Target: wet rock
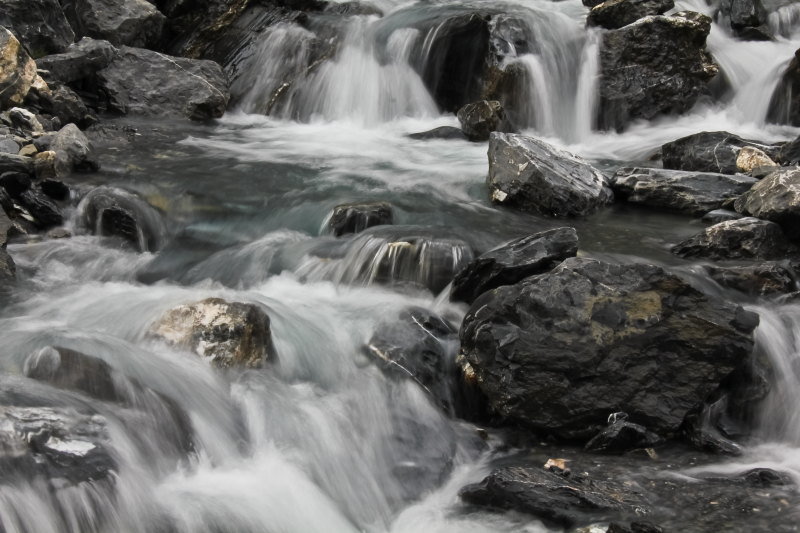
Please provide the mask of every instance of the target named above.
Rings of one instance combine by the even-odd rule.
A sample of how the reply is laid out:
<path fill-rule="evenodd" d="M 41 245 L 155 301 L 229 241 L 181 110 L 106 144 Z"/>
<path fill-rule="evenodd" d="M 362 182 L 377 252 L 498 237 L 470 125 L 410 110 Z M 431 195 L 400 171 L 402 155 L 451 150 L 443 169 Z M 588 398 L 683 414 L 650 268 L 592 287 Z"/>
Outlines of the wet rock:
<path fill-rule="evenodd" d="M 489 172 L 487 180 L 492 201 L 527 211 L 532 211 L 547 216 L 583 216 L 612 201 L 613 195 L 602 173 L 577 156 L 554 147 L 540 140 L 515 134 L 492 133 L 489 145 Z"/>
<path fill-rule="evenodd" d="M 38 58 L 48 54 L 58 53 L 64 50 L 74 41 L 75 35 L 64 14 L 58 0 L 4 0 L 3 9 L 0 13 L 0 26 L 4 26 L 13 32 L 24 45 L 30 55 L 34 58 Z"/>
<path fill-rule="evenodd" d="M 492 101 L 482 100 L 482 101 L 471 103 L 464 106 L 458 110 L 457 116 L 464 134 L 469 140 L 477 142 L 489 140 L 490 134 L 495 131 L 502 131 L 505 126 L 505 114 L 502 105 L 497 101 Z"/>
<path fill-rule="evenodd" d="M 606 533 L 664 533 L 664 529 L 656 525 L 649 522 L 634 521 L 627 526 L 614 522 L 609 524 L 605 532 Z"/>
<path fill-rule="evenodd" d="M 763 264 L 730 267 L 710 266 L 704 267 L 711 279 L 723 286 L 737 290 L 749 295 L 760 296 L 778 294 L 785 294 L 796 290 L 796 283 L 791 271 L 782 265 L 771 263 L 761 263 Z"/>
<path fill-rule="evenodd" d="M 698 216 L 712 210 L 721 208 L 728 200 L 736 198 L 747 191 L 758 181 L 754 178 L 746 176 L 646 168 L 622 168 L 616 172 L 611 181 L 615 195 L 630 202 L 661 208 L 686 212 Z"/>
<path fill-rule="evenodd" d="M 64 220 L 60 208 L 48 197 L 38 189 L 30 189 L 20 194 L 18 198 L 19 203 L 28 211 L 33 218 L 33 222 L 36 227 L 40 229 L 46 229 L 63 224 Z"/>
<path fill-rule="evenodd" d="M 576 256 L 578 248 L 578 236 L 574 228 L 564 227 L 535 234 L 511 241 L 483 254 L 465 266 L 454 278 L 451 293 L 451 300 L 465 302 L 470 304 L 483 293 L 504 285 L 512 285 L 532 275 L 539 274 L 549 271 L 566 258 Z"/>
<path fill-rule="evenodd" d="M 776 471 L 768 468 L 756 468 L 742 474 L 741 477 L 748 485 L 756 487 L 778 487 L 795 485 L 794 481 L 791 476 L 783 472 Z"/>
<path fill-rule="evenodd" d="M 14 35 L 4 27 L 0 26 L 0 110 L 13 106 L 22 104 L 32 85 L 41 81 L 37 73 L 37 67 L 35 62 L 28 54 Z"/>
<path fill-rule="evenodd" d="M 66 14 L 79 37 L 87 36 L 97 39 L 104 39 L 117 46 L 122 45 L 138 47 L 154 47 L 158 45 L 162 36 L 165 18 L 154 5 L 144 0 L 62 0 Z"/>
<path fill-rule="evenodd" d="M 588 8 L 592 8 L 604 2 L 601 1 L 603 0 L 582 0 L 582 4 Z"/>
<path fill-rule="evenodd" d="M 167 56 L 153 51 L 123 46 L 110 65 L 98 73 L 99 88 L 108 96 L 108 109 L 115 113 L 163 117 L 180 116 L 196 120 L 205 120 L 221 117 L 226 108 L 229 98 L 226 76 L 219 65 L 213 61 L 197 60 Z"/>
<path fill-rule="evenodd" d="M 780 225 L 788 236 L 793 239 L 800 238 L 800 169 L 792 168 L 775 171 L 761 180 L 749 191 L 736 200 L 734 207 L 738 212 L 774 222 Z"/>
<path fill-rule="evenodd" d="M 5 210 L 2 199 L 0 199 L 0 291 L 4 291 L 7 286 L 15 280 L 16 276 L 16 268 L 13 260 L 6 250 L 6 246 L 8 237 L 8 233 L 12 226 L 12 223 Z M 2 189 L 0 189 L 0 193 L 3 193 Z"/>
<path fill-rule="evenodd" d="M 330 232 L 337 237 L 347 234 L 359 233 L 370 227 L 381 225 L 392 224 L 393 220 L 393 213 L 391 205 L 385 202 L 376 202 L 372 203 L 356 203 L 339 205 L 334 208 L 327 225 Z"/>
<path fill-rule="evenodd" d="M 45 382 L 63 389 L 78 391 L 98 399 L 106 401 L 118 401 L 121 397 L 117 394 L 111 367 L 104 361 L 75 351 L 60 347 L 46 347 L 28 356 L 24 364 L 23 373 L 29 378 Z"/>
<path fill-rule="evenodd" d="M 70 194 L 70 190 L 68 186 L 59 180 L 49 179 L 44 179 L 38 185 L 42 192 L 51 198 L 57 201 L 64 201 L 68 199 Z"/>
<path fill-rule="evenodd" d="M 750 174 L 756 169 L 763 167 L 773 167 L 778 165 L 774 161 L 761 150 L 757 148 L 749 146 L 745 146 L 738 153 L 736 160 L 737 171 Z"/>
<path fill-rule="evenodd" d="M 800 49 L 798 49 L 783 74 L 771 97 L 767 116 L 769 121 L 784 124 L 789 124 L 795 126 L 800 126 Z"/>
<path fill-rule="evenodd" d="M 734 174 L 738 171 L 737 162 L 741 149 L 747 146 L 759 149 L 770 157 L 774 157 L 779 151 L 779 147 L 772 146 L 756 141 L 744 139 L 727 132 L 703 132 L 696 134 L 690 135 L 662 145 L 662 159 L 665 168 L 669 169 L 704 172 L 716 172 L 726 174 Z"/>
<path fill-rule="evenodd" d="M 736 32 L 743 30 L 758 28 L 767 22 L 767 12 L 764 6 L 760 0 L 722 0 L 720 3 L 720 11 L 722 15 L 729 19 L 731 28 Z"/>
<path fill-rule="evenodd" d="M 646 17 L 624 27 L 604 33 L 600 56 L 600 75 L 598 121 L 600 128 L 621 130 L 634 119 L 651 119 L 662 114 L 676 114 L 688 111 L 700 98 L 710 94 L 708 84 L 719 70 L 705 50 L 705 41 L 710 30 L 711 20 L 707 16 L 689 12 L 682 12 L 674 15 Z"/>
<path fill-rule="evenodd" d="M 786 238 L 780 226 L 772 222 L 751 217 L 746 217 L 740 219 L 718 223 L 672 247 L 671 252 L 685 258 L 702 258 L 714 260 L 752 259 L 781 259 L 786 257 L 792 247 Z"/>
<path fill-rule="evenodd" d="M 51 55 L 41 58 L 37 62 L 39 68 L 47 71 L 46 77 L 67 84 L 89 79 L 93 79 L 97 72 L 107 67 L 117 55 L 117 49 L 107 41 L 85 37 L 72 45 L 62 53 Z"/>
<path fill-rule="evenodd" d="M 680 279 L 655 266 L 643 264 L 616 265 L 585 258 L 569 258 L 549 273 L 533 276 L 513 286 L 500 287 L 477 298 L 464 319 L 460 334 L 463 353 L 476 374 L 478 382 L 495 412 L 507 420 L 559 438 L 584 442 L 604 428 L 610 413 L 624 411 L 630 415 L 630 422 L 644 425 L 663 438 L 677 431 L 688 411 L 709 396 L 734 369 L 748 363 L 753 344 L 751 333 L 756 324 L 743 322 L 733 305 L 705 296 Z"/>
<path fill-rule="evenodd" d="M 128 241 L 136 247 L 138 251 L 157 251 L 162 245 L 166 230 L 160 214 L 156 210 L 135 194 L 119 189 L 108 187 L 99 187 L 89 192 L 80 202 L 77 209 L 80 223 L 91 232 L 101 235 L 119 237 Z"/>
<path fill-rule="evenodd" d="M 6 172 L 0 175 L 0 186 L 13 198 L 17 198 L 25 191 L 31 188 L 31 180 L 28 174 L 16 172 Z"/>
<path fill-rule="evenodd" d="M 592 7 L 587 19 L 587 26 L 599 26 L 609 29 L 617 29 L 632 23 L 646 16 L 655 15 L 662 15 L 674 7 L 674 0 L 608 0 Z"/>
<path fill-rule="evenodd" d="M 631 423 L 620 417 L 612 422 L 585 444 L 585 450 L 604 453 L 619 454 L 635 449 L 652 447 L 662 440 L 657 435 L 649 431 L 642 425 Z"/>
<path fill-rule="evenodd" d="M 708 223 L 712 224 L 716 224 L 720 222 L 728 221 L 743 218 L 743 215 L 734 211 L 729 210 L 725 209 L 716 209 L 709 212 L 704 215 L 701 220 Z"/>
<path fill-rule="evenodd" d="M 796 165 L 800 164 L 800 136 L 792 141 L 788 142 L 782 146 L 776 160 L 778 162 L 782 165 Z"/>
<path fill-rule="evenodd" d="M 444 139 L 450 139 L 467 140 L 467 137 L 461 129 L 449 126 L 441 126 L 428 131 L 409 134 L 408 137 L 417 140 Z"/>
<path fill-rule="evenodd" d="M 150 329 L 151 335 L 162 339 L 168 343 L 190 350 L 220 368 L 239 367 L 259 368 L 266 361 L 274 361 L 276 356 L 271 337 L 270 320 L 266 313 L 257 305 L 226 301 L 218 298 L 209 298 L 202 301 L 178 306 L 164 313 Z"/>

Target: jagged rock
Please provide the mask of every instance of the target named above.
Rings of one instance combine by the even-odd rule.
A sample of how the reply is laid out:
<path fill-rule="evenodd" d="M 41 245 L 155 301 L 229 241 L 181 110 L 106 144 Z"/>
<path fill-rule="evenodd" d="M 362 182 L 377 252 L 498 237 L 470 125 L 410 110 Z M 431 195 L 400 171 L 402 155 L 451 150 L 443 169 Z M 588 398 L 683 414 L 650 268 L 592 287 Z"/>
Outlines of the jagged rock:
<path fill-rule="evenodd" d="M 577 156 L 554 147 L 540 140 L 520 135 L 494 132 L 491 136 L 489 146 L 489 172 L 487 181 L 492 201 L 527 211 L 533 211 L 546 216 L 583 216 L 613 200 L 613 194 L 602 173 Z"/>
<path fill-rule="evenodd" d="M 202 301 L 178 306 L 166 312 L 151 327 L 150 334 L 169 343 L 191 351 L 204 358 L 220 368 L 239 367 L 257 368 L 262 366 L 265 361 L 274 361 L 276 356 L 271 337 L 270 320 L 266 313 L 257 305 L 226 301 L 218 298 L 209 298 Z"/>
<path fill-rule="evenodd" d="M 587 18 L 587 26 L 599 26 L 609 29 L 617 29 L 632 23 L 646 16 L 657 15 L 662 15 L 674 7 L 674 0 L 608 0 L 593 6 Z"/>
<path fill-rule="evenodd" d="M 708 223 L 712 224 L 716 224 L 720 222 L 728 221 L 743 218 L 743 215 L 734 211 L 729 210 L 725 209 L 716 209 L 709 212 L 704 215 L 701 220 Z"/>
<path fill-rule="evenodd" d="M 741 148 L 737 156 L 736 161 L 737 171 L 749 174 L 753 172 L 756 169 L 763 167 L 774 167 L 778 165 L 768 156 L 763 151 L 751 146 L 746 146 Z"/>
<path fill-rule="evenodd" d="M 21 193 L 18 198 L 19 203 L 28 211 L 33 218 L 33 222 L 36 227 L 40 229 L 46 229 L 60 225 L 64 222 L 63 216 L 58 206 L 49 198 L 38 189 L 30 189 Z"/>
<path fill-rule="evenodd" d="M 79 391 L 98 399 L 106 401 L 118 401 L 120 397 L 116 389 L 111 367 L 104 361 L 75 351 L 60 347 L 46 347 L 28 356 L 25 362 L 23 372 L 29 378 L 49 383 L 54 386 L 64 389 Z"/>
<path fill-rule="evenodd" d="M 117 49 L 107 41 L 85 37 L 78 42 L 73 44 L 65 52 L 40 58 L 37 62 L 39 68 L 47 71 L 46 77 L 68 84 L 86 79 L 93 79 L 97 72 L 107 67 L 117 54 Z"/>
<path fill-rule="evenodd" d="M 152 3 L 143 0 L 62 0 L 66 15 L 79 37 L 88 36 L 93 38 L 106 40 L 117 46 L 122 45 L 138 47 L 154 47 L 158 45 L 162 36 L 165 18 Z"/>
<path fill-rule="evenodd" d="M 774 263 L 764 263 L 755 265 L 724 267 L 716 266 L 706 266 L 705 269 L 711 279 L 723 286 L 737 290 L 747 294 L 759 296 L 775 294 L 785 294 L 796 290 L 796 283 L 791 271 L 785 267 Z"/>
<path fill-rule="evenodd" d="M 504 128 L 505 116 L 502 105 L 497 101 L 491 101 L 483 100 L 481 101 L 468 104 L 459 109 L 457 115 L 459 121 L 463 132 L 469 140 L 478 142 L 489 140 L 490 134 L 495 131 L 500 131 Z"/>
<path fill-rule="evenodd" d="M 719 70 L 705 50 L 705 41 L 710 30 L 711 20 L 707 16 L 689 12 L 682 12 L 671 16 L 649 16 L 619 29 L 604 33 L 600 56 L 600 74 L 598 124 L 603 129 L 623 129 L 630 121 L 638 119 L 651 119 L 661 114 L 673 114 L 687 112 L 700 98 L 709 94 L 708 84 Z"/>
<path fill-rule="evenodd" d="M 0 12 L 0 26 L 4 26 L 13 32 L 22 43 L 32 57 L 37 58 L 50 54 L 62 52 L 74 41 L 75 35 L 64 14 L 58 0 L 3 0 L 3 8 Z"/>
<path fill-rule="evenodd" d="M 451 291 L 451 300 L 465 302 L 470 304 L 483 293 L 504 285 L 512 285 L 529 276 L 549 271 L 566 258 L 576 256 L 578 248 L 578 236 L 574 228 L 564 227 L 535 234 L 511 241 L 483 254 L 465 266 L 454 278 Z"/>
<path fill-rule="evenodd" d="M 758 180 L 749 176 L 644 168 L 622 168 L 616 172 L 611 181 L 615 195 L 632 203 L 686 212 L 698 216 L 712 210 L 721 208 L 728 200 L 736 198 L 750 189 Z"/>
<path fill-rule="evenodd" d="M 334 208 L 327 225 L 330 232 L 337 237 L 347 234 L 355 233 L 359 233 L 370 227 L 381 225 L 392 224 L 393 218 L 393 213 L 391 205 L 385 202 L 375 202 L 373 203 L 356 203 L 339 205 Z"/>
<path fill-rule="evenodd" d="M 671 169 L 704 172 L 716 172 L 726 174 L 734 174 L 738 171 L 737 162 L 741 149 L 747 146 L 761 150 L 769 157 L 775 157 L 780 148 L 755 141 L 744 139 L 727 132 L 702 132 L 697 134 L 690 135 L 662 145 L 662 157 L 664 168 Z"/>
<path fill-rule="evenodd" d="M 769 121 L 784 124 L 789 124 L 795 126 L 800 126 L 800 49 L 798 49 L 783 74 L 771 97 L 767 117 Z"/>
<path fill-rule="evenodd" d="M 709 227 L 702 232 L 672 247 L 671 252 L 685 258 L 703 258 L 715 260 L 754 259 L 764 260 L 785 258 L 792 247 L 778 224 L 752 217 L 746 217 L 740 219 L 722 222 Z"/>
<path fill-rule="evenodd" d="M 479 297 L 465 316 L 460 333 L 463 354 L 476 374 L 478 383 L 495 412 L 507 420 L 562 439 L 585 441 L 605 427 L 609 414 L 621 411 L 629 413 L 631 422 L 644 425 L 663 438 L 677 432 L 686 414 L 717 389 L 722 380 L 740 366 L 748 364 L 753 342 L 751 334 L 758 316 L 703 294 L 675 276 L 655 266 L 643 264 L 616 265 L 585 258 L 569 258 L 548 273 L 533 276 L 513 286 L 500 287 Z"/>
<path fill-rule="evenodd" d="M 736 200 L 734 206 L 737 212 L 750 215 L 777 223 L 782 227 L 787 236 L 793 239 L 800 237 L 800 169 L 791 168 L 774 171 L 761 180 L 749 191 Z"/>
<path fill-rule="evenodd" d="M 586 443 L 585 449 L 590 451 L 615 454 L 622 453 L 635 449 L 652 447 L 662 440 L 657 435 L 647 430 L 644 426 L 628 422 L 623 419 L 616 419 Z"/>
<path fill-rule="evenodd" d="M 12 106 L 21 105 L 32 85 L 41 82 L 41 78 L 37 75 L 37 65 L 21 45 L 15 36 L 5 28 L 0 25 L 0 110 Z"/>
<path fill-rule="evenodd" d="M 98 73 L 98 84 L 108 97 L 108 109 L 116 113 L 151 116 L 181 116 L 196 120 L 204 120 L 221 117 L 225 110 L 229 99 L 226 76 L 219 65 L 212 61 L 172 57 L 152 51 L 123 46 L 110 65 Z"/>
<path fill-rule="evenodd" d="M 409 134 L 408 137 L 417 140 L 444 139 L 450 139 L 467 140 L 467 137 L 461 129 L 449 126 L 441 126 L 428 131 Z"/>

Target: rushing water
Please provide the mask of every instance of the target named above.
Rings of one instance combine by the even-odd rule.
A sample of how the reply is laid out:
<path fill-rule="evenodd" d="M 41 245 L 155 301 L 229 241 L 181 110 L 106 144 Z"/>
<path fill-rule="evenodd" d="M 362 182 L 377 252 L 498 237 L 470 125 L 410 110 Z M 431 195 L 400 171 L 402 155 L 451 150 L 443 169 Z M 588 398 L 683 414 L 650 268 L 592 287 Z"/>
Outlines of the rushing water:
<path fill-rule="evenodd" d="M 139 234 L 139 253 L 120 241 L 92 236 L 86 201 L 77 206 L 67 226 L 75 237 L 12 244 L 9 249 L 19 268 L 20 286 L 0 321 L 4 358 L 0 359 L 5 394 L 30 394 L 48 405 L 90 408 L 107 418 L 116 471 L 112 487 L 88 483 L 51 492 L 34 480 L 0 485 L 0 530 L 10 532 L 399 532 L 544 531 L 540 523 L 515 514 L 465 513 L 457 495 L 460 488 L 485 476 L 502 448 L 494 436 L 484 441 L 471 425 L 446 415 L 415 382 L 389 379 L 367 360 L 362 347 L 380 327 L 410 305 L 432 310 L 458 325 L 466 307 L 448 302 L 433 266 L 445 264 L 451 274 L 478 252 L 509 239 L 562 224 L 490 206 L 485 194 L 486 146 L 459 141 L 413 141 L 406 134 L 457 123 L 452 115 L 440 115 L 419 74 L 436 55 L 430 48 L 444 16 L 476 5 L 512 14 L 539 46 L 522 50 L 505 43 L 503 62 L 522 66 L 530 82 L 520 100 L 527 131 L 577 152 L 606 169 L 647 160 L 664 142 L 702 130 L 725 130 L 771 142 L 799 135 L 798 129 L 765 124 L 767 97 L 799 42 L 796 4 L 785 5 L 770 16 L 769 24 L 780 36 L 774 43 L 741 42 L 715 23 L 708 44 L 731 87 L 722 102 L 690 111 L 687 115 L 634 124 L 622 134 L 592 131 L 600 33 L 582 28 L 586 10 L 578 0 L 533 0 L 508 3 L 378 5 L 385 13 L 349 17 L 331 30 L 346 36 L 331 57 L 307 69 L 319 35 L 289 23 L 268 29 L 239 69 L 247 74 L 235 80 L 238 107 L 212 127 L 139 122 L 142 139 L 101 149 L 104 171 L 91 180 L 125 190 L 147 221 L 152 241 Z M 271 318 L 278 363 L 263 370 L 219 372 L 193 356 L 152 339 L 147 330 L 168 308 L 212 296 L 262 305 Z M 761 442 L 739 461 L 693 471 L 736 471 L 757 465 L 772 466 L 800 478 L 799 306 L 757 303 L 763 321 L 757 333 L 758 347 L 776 367 L 776 391 L 764 405 Z M 697 219 L 618 206 L 576 221 L 582 253 L 682 265 L 667 247 L 704 226 Z M 33 382 L 22 375 L 29 357 L 48 345 L 70 348 L 106 361 L 130 392 L 125 404 L 96 400 Z M 337 240 L 324 230 L 331 209 L 341 202 L 387 200 L 395 206 L 395 228 Z M 192 436 L 191 453 L 180 449 L 167 397 L 188 417 Z M 701 1 L 679 3 L 676 9 L 714 10 Z M 416 256 L 404 253 L 412 240 Z"/>

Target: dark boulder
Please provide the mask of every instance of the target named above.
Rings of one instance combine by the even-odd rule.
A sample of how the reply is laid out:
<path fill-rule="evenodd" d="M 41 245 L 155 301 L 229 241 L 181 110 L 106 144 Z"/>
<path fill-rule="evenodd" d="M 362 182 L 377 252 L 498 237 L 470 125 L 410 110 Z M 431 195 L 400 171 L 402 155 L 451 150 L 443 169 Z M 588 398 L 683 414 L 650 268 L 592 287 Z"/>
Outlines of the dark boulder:
<path fill-rule="evenodd" d="M 464 106 L 458 110 L 457 116 L 461 125 L 461 129 L 469 140 L 477 142 L 489 140 L 490 134 L 496 131 L 503 131 L 507 129 L 505 123 L 505 114 L 502 105 L 497 101 L 492 101 L 482 100 Z"/>
<path fill-rule="evenodd" d="M 758 317 L 700 293 L 685 282 L 658 267 L 645 264 L 616 265 L 585 258 L 569 258 L 548 273 L 531 277 L 516 285 L 498 288 L 477 298 L 464 319 L 460 334 L 463 353 L 477 376 L 478 383 L 495 411 L 507 420 L 559 438 L 584 442 L 604 428 L 610 413 L 628 412 L 631 422 L 643 425 L 664 438 L 677 432 L 686 414 L 716 390 L 722 380 L 739 366 L 748 364 L 753 345 L 751 333 L 756 323 L 742 321 L 740 316 Z"/>
<path fill-rule="evenodd" d="M 600 57 L 600 76 L 598 122 L 601 129 L 622 129 L 634 119 L 651 119 L 662 114 L 676 114 L 686 112 L 701 98 L 710 94 L 708 84 L 719 70 L 705 50 L 705 42 L 710 30 L 711 20 L 707 16 L 689 12 L 682 12 L 674 15 L 647 17 L 621 28 L 603 33 Z"/>
<path fill-rule="evenodd" d="M 800 49 L 798 49 L 789 63 L 773 93 L 770 100 L 767 117 L 769 121 L 782 124 L 787 124 L 795 126 L 800 126 Z"/>
<path fill-rule="evenodd" d="M 206 120 L 220 117 L 225 111 L 229 98 L 226 76 L 219 64 L 212 61 L 171 57 L 153 51 L 122 46 L 110 65 L 98 73 L 99 88 L 108 96 L 107 108 L 115 113 L 151 116 L 180 116 L 196 120 Z"/>
<path fill-rule="evenodd" d="M 786 294 L 796 290 L 796 283 L 792 272 L 784 266 L 774 263 L 762 263 L 755 265 L 723 267 L 719 266 L 706 266 L 705 269 L 711 279 L 724 287 L 731 288 L 752 296 L 760 296 L 780 294 Z"/>
<path fill-rule="evenodd" d="M 702 172 L 713 172 L 727 174 L 734 174 L 738 172 L 737 159 L 742 148 L 747 146 L 759 149 L 774 160 L 781 148 L 756 141 L 742 138 L 727 132 L 703 132 L 687 136 L 662 145 L 662 157 L 664 168 L 669 169 Z"/>
<path fill-rule="evenodd" d="M 33 89 L 28 93 L 26 105 L 35 108 L 41 112 L 57 118 L 63 124 L 74 123 L 83 130 L 98 121 L 97 117 L 87 108 L 85 103 L 79 95 L 69 87 L 58 82 L 50 82 L 50 91 L 40 91 Z"/>
<path fill-rule="evenodd" d="M 547 216 L 583 216 L 613 201 L 613 193 L 607 185 L 605 175 L 580 158 L 537 139 L 520 135 L 495 132 L 491 135 L 488 154 L 489 162 L 488 184 L 492 201 L 527 211 L 532 211 Z"/>
<path fill-rule="evenodd" d="M 93 80 L 97 72 L 107 67 L 117 55 L 117 49 L 107 41 L 85 37 L 78 42 L 73 44 L 62 53 L 51 55 L 41 58 L 37 62 L 38 67 L 46 72 L 46 78 L 68 84 L 84 80 Z"/>
<path fill-rule="evenodd" d="M 89 37 L 106 40 L 117 46 L 124 45 L 138 47 L 157 47 L 160 43 L 164 29 L 165 18 L 152 3 L 145 0 L 61 0 L 66 15 L 79 37 Z"/>
<path fill-rule="evenodd" d="M 794 486 L 796 483 L 792 477 L 786 473 L 767 468 L 756 468 L 740 474 L 740 477 L 747 485 L 762 488 Z"/>
<path fill-rule="evenodd" d="M 698 216 L 712 210 L 721 208 L 729 200 L 736 198 L 750 189 L 758 181 L 750 176 L 643 168 L 622 168 L 616 172 L 611 181 L 612 187 L 617 198 L 621 198 L 631 203 L 685 212 Z"/>
<path fill-rule="evenodd" d="M 427 131 L 409 134 L 408 137 L 412 139 L 419 140 L 443 139 L 450 140 L 456 139 L 459 140 L 467 140 L 467 137 L 461 129 L 450 126 L 441 126 Z"/>
<path fill-rule="evenodd" d="M 578 236 L 574 228 L 564 227 L 535 234 L 511 241 L 483 254 L 465 266 L 454 278 L 451 293 L 451 300 L 465 302 L 470 304 L 483 293 L 504 285 L 513 285 L 527 277 L 549 271 L 566 258 L 576 256 L 578 248 Z"/>
<path fill-rule="evenodd" d="M 734 207 L 738 212 L 774 222 L 782 227 L 787 236 L 793 239 L 800 238 L 800 169 L 793 168 L 774 171 L 758 182 L 753 188 L 736 200 Z"/>
<path fill-rule="evenodd" d="M 327 223 L 328 230 L 334 235 L 338 237 L 346 234 L 359 233 L 368 228 L 374 226 L 392 224 L 393 220 L 393 213 L 391 205 L 385 202 L 375 202 L 373 203 L 356 203 L 339 205 L 335 207 Z"/>
<path fill-rule="evenodd" d="M 6 250 L 6 246 L 8 237 L 8 233 L 12 226 L 12 222 L 6 213 L 5 208 L 1 205 L 4 203 L 0 197 L 0 293 L 4 292 L 10 283 L 16 279 L 16 267 L 13 260 Z M 0 196 L 5 193 L 0 188 Z"/>
<path fill-rule="evenodd" d="M 64 14 L 58 0 L 3 0 L 3 7 L 0 11 L 0 26 L 4 26 L 12 31 L 22 43 L 32 57 L 37 58 L 50 54 L 62 52 L 75 40 L 75 35 Z"/>
<path fill-rule="evenodd" d="M 764 260 L 785 258 L 792 247 L 778 224 L 752 217 L 746 217 L 740 219 L 718 223 L 672 247 L 672 253 L 685 258 L 702 258 L 714 260 L 754 259 Z"/>
<path fill-rule="evenodd" d="M 632 23 L 644 17 L 654 15 L 662 15 L 674 7 L 674 0 L 607 0 L 592 8 L 587 18 L 587 26 L 599 26 L 609 29 L 617 29 Z"/>
<path fill-rule="evenodd" d="M 38 189 L 30 189 L 20 194 L 18 198 L 19 202 L 28 212 L 33 218 L 33 224 L 40 229 L 46 229 L 60 225 L 65 221 L 60 209 L 50 198 Z"/>
<path fill-rule="evenodd" d="M 655 434 L 647 430 L 644 426 L 626 421 L 627 415 L 623 413 L 616 413 L 610 417 L 612 420 L 608 426 L 586 443 L 585 449 L 590 451 L 613 454 L 620 454 L 631 450 L 651 447 L 659 443 L 662 439 Z M 614 415 L 626 415 L 615 417 Z"/>

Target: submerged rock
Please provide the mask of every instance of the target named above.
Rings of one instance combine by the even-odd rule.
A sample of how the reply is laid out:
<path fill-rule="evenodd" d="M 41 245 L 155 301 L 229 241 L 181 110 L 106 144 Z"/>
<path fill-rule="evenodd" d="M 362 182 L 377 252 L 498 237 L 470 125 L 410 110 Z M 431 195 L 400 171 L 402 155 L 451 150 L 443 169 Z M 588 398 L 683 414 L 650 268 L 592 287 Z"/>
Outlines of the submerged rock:
<path fill-rule="evenodd" d="M 721 222 L 739 219 L 745 217 L 737 212 L 726 209 L 716 209 L 707 213 L 702 217 L 702 221 L 712 224 L 716 224 Z"/>
<path fill-rule="evenodd" d="M 359 233 L 368 228 L 374 226 L 392 224 L 393 220 L 393 213 L 391 205 L 386 202 L 375 202 L 371 203 L 355 203 L 338 205 L 334 209 L 328 221 L 327 226 L 330 232 L 335 236 L 340 236 L 353 233 Z"/>
<path fill-rule="evenodd" d="M 529 276 L 549 271 L 566 258 L 576 256 L 578 248 L 578 236 L 574 228 L 566 227 L 538 233 L 511 241 L 483 254 L 465 266 L 454 278 L 451 293 L 451 300 L 471 303 L 483 293 L 501 286 L 514 284 Z"/>
<path fill-rule="evenodd" d="M 49 383 L 59 388 L 78 391 L 82 392 L 94 398 L 107 401 L 118 401 L 120 397 L 117 392 L 111 367 L 104 361 L 72 350 L 60 347 L 46 347 L 28 356 L 25 362 L 23 372 L 29 378 Z"/>
<path fill-rule="evenodd" d="M 788 236 L 793 239 L 800 238 L 800 168 L 778 170 L 771 173 L 760 181 L 749 191 L 736 200 L 734 207 L 738 212 L 774 222 L 780 225 Z"/>
<path fill-rule="evenodd" d="M 772 222 L 751 217 L 746 217 L 740 219 L 722 222 L 709 227 L 702 232 L 672 247 L 671 252 L 685 258 L 703 258 L 715 260 L 750 259 L 780 259 L 785 258 L 792 247 L 786 238 L 780 226 Z"/>
<path fill-rule="evenodd" d="M 151 206 L 138 196 L 130 192 L 110 187 L 98 187 L 89 192 L 80 202 L 77 209 L 80 223 L 93 234 L 119 237 L 128 241 L 136 247 L 138 251 L 156 251 L 162 246 L 166 228 L 160 214 Z"/>
<path fill-rule="evenodd" d="M 587 17 L 587 26 L 599 26 L 609 29 L 617 29 L 632 23 L 646 16 L 657 15 L 662 15 L 674 7 L 674 0 L 607 0 L 594 6 Z"/>
<path fill-rule="evenodd" d="M 737 160 L 743 147 L 757 148 L 770 157 L 774 157 L 778 153 L 779 147 L 768 145 L 757 141 L 745 139 L 724 131 L 704 132 L 687 136 L 662 145 L 662 159 L 665 168 L 670 169 L 703 172 L 714 172 L 726 174 L 734 174 L 738 171 Z"/>
<path fill-rule="evenodd" d="M 612 201 L 613 195 L 604 175 L 581 158 L 536 139 L 514 134 L 492 133 L 489 145 L 489 172 L 487 181 L 492 201 L 527 211 L 533 211 L 546 216 L 583 216 Z"/>
<path fill-rule="evenodd" d="M 468 104 L 459 109 L 457 115 L 459 121 L 461 125 L 461 129 L 469 140 L 478 142 L 489 140 L 490 134 L 496 131 L 501 131 L 505 126 L 505 114 L 502 105 L 497 101 L 491 101 L 484 100 Z"/>
<path fill-rule="evenodd" d="M 145 0 L 61 0 L 68 18 L 80 37 L 87 36 L 97 39 L 104 39 L 117 46 L 122 45 L 138 47 L 157 47 L 161 39 L 166 18 L 152 3 Z"/>
<path fill-rule="evenodd" d="M 763 263 L 755 265 L 723 267 L 717 266 L 706 266 L 705 268 L 710 278 L 722 286 L 734 289 L 749 295 L 760 296 L 778 294 L 785 294 L 796 290 L 796 284 L 793 274 L 788 268 L 776 263 Z"/>
<path fill-rule="evenodd" d="M 219 368 L 240 367 L 259 368 L 266 362 L 274 361 L 276 357 L 271 335 L 270 320 L 267 314 L 257 305 L 237 302 L 230 302 L 217 298 L 209 298 L 203 301 L 178 306 L 166 312 L 150 329 L 151 334 L 171 344 L 187 349 L 208 360 Z"/>
<path fill-rule="evenodd" d="M 734 369 L 748 363 L 753 344 L 751 333 L 756 324 L 737 319 L 742 314 L 733 305 L 705 296 L 680 279 L 655 266 L 643 264 L 616 265 L 585 258 L 569 258 L 549 273 L 533 276 L 516 285 L 498 288 L 477 298 L 464 319 L 460 333 L 462 349 L 493 409 L 505 419 L 562 439 L 585 441 L 603 428 L 610 413 L 628 412 L 631 422 L 641 424 L 663 437 L 676 433 L 688 411 L 705 400 Z"/>

